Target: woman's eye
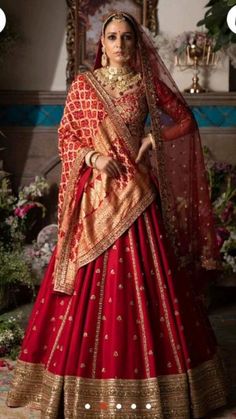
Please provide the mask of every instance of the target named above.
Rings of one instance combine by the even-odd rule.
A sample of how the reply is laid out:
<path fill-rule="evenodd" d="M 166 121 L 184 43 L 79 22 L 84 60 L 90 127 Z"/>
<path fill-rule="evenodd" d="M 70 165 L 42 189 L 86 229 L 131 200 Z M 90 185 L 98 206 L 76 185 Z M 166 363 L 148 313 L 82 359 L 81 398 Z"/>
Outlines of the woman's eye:
<path fill-rule="evenodd" d="M 132 36 L 130 35 L 126 35 L 125 34 L 124 39 L 128 40 L 132 40 Z"/>
<path fill-rule="evenodd" d="M 110 40 L 114 40 L 116 38 L 115 35 L 109 35 L 108 38 Z"/>

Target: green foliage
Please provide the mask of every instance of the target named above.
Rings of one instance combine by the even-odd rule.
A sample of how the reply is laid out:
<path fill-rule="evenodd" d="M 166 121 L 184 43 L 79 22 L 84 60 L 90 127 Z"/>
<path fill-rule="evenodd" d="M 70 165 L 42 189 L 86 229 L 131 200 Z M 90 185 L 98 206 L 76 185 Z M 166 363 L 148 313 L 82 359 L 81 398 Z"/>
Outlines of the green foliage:
<path fill-rule="evenodd" d="M 12 316 L 4 319 L 4 316 L 1 316 L 0 321 L 0 357 L 8 356 L 12 359 L 16 359 L 19 353 L 21 343 L 24 335 L 24 331 L 20 324 L 21 314 L 16 317 Z"/>
<path fill-rule="evenodd" d="M 209 8 L 206 12 L 203 19 L 198 22 L 196 26 L 205 26 L 209 34 L 214 37 L 215 41 L 215 45 L 214 50 L 216 51 L 224 47 L 228 47 L 232 43 L 236 43 L 236 35 L 229 28 L 227 24 L 227 15 L 230 9 L 236 4 L 236 0 L 212 0 L 207 3 L 205 7 Z"/>
<path fill-rule="evenodd" d="M 42 177 L 36 176 L 35 181 L 24 187 L 20 190 L 18 196 L 14 195 L 8 178 L 4 178 L 0 179 L 0 311 L 5 310 L 13 303 L 17 306 L 17 293 L 22 291 L 25 285 L 29 290 L 29 294 L 35 295 L 35 276 L 32 272 L 31 266 L 26 260 L 24 254 L 26 242 L 34 240 L 34 235 L 45 213 L 45 208 L 39 200 L 48 192 L 49 186 L 46 180 Z"/>
<path fill-rule="evenodd" d="M 22 252 L 19 248 L 8 250 L 0 243 L 0 287 L 5 287 L 11 284 L 17 284 L 21 283 L 26 285 L 31 288 L 33 288 L 32 279 L 29 267 L 25 261 L 22 256 Z"/>

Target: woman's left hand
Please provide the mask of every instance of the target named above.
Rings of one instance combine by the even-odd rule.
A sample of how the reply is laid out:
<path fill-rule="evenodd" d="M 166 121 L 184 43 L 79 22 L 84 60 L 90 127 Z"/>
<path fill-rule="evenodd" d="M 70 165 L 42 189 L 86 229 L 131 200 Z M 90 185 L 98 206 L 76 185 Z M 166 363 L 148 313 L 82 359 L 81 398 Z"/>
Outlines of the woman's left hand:
<path fill-rule="evenodd" d="M 151 149 L 152 148 L 152 144 L 151 140 L 149 136 L 147 136 L 142 139 L 142 145 L 140 146 L 138 154 L 135 161 L 136 163 L 140 163 L 143 158 L 147 156 L 146 155 L 147 151 Z"/>

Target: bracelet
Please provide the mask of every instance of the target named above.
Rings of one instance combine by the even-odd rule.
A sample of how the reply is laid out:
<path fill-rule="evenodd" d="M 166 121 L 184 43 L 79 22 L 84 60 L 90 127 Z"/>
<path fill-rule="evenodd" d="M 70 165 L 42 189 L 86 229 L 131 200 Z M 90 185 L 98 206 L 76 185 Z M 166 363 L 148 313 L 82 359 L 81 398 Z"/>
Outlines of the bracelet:
<path fill-rule="evenodd" d="M 152 150 L 156 149 L 155 148 L 155 141 L 151 132 L 150 132 L 146 135 L 150 138 L 152 146 Z"/>
<path fill-rule="evenodd" d="M 86 164 L 90 167 L 92 167 L 91 161 L 91 157 L 95 154 L 97 154 L 97 151 L 96 150 L 92 150 L 90 151 L 86 154 L 85 159 Z"/>
<path fill-rule="evenodd" d="M 93 167 L 95 167 L 95 162 L 100 155 L 100 154 L 101 153 L 98 152 L 94 153 L 90 160 L 92 168 Z"/>
<path fill-rule="evenodd" d="M 99 152 L 94 159 L 93 161 L 93 165 L 96 169 L 96 162 L 99 156 L 100 158 L 101 154 Z"/>

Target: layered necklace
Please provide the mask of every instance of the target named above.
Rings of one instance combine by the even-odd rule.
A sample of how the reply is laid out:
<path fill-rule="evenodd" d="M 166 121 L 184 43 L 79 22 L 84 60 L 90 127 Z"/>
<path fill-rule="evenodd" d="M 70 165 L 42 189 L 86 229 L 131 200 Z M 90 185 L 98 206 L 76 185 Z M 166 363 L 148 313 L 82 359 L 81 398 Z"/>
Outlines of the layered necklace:
<path fill-rule="evenodd" d="M 119 68 L 107 66 L 108 67 L 103 67 L 98 69 L 94 71 L 96 77 L 103 87 L 107 88 L 108 87 L 111 91 L 116 90 L 119 95 L 123 95 L 125 91 L 129 90 L 141 82 L 141 74 L 136 72 L 131 68 L 126 66 Z"/>

